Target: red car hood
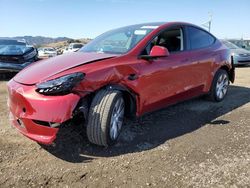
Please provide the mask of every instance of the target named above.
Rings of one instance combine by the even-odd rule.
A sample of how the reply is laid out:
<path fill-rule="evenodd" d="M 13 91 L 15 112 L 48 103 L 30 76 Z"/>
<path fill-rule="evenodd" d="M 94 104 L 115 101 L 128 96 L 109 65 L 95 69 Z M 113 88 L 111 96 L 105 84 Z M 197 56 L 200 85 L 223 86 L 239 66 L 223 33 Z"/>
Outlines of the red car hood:
<path fill-rule="evenodd" d="M 54 75 L 74 67 L 91 62 L 100 60 L 117 56 L 118 55 L 110 54 L 92 53 L 74 52 L 76 53 L 71 53 L 54 57 L 49 59 L 39 61 L 31 65 L 24 69 L 14 77 L 14 80 L 22 84 L 32 85 L 44 80 Z"/>

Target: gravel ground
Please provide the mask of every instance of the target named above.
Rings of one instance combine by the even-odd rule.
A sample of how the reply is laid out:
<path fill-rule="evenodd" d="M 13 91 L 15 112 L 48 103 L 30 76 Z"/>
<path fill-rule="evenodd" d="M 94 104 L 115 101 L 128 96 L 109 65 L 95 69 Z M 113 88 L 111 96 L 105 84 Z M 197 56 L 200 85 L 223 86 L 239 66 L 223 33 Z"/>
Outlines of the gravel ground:
<path fill-rule="evenodd" d="M 81 130 L 79 125 L 69 125 L 59 131 L 58 138 L 53 146 L 47 147 L 38 144 L 24 137 L 11 127 L 8 121 L 8 111 L 6 105 L 6 81 L 0 81 L 0 187 L 250 187 L 250 115 L 250 68 L 244 67 L 236 69 L 236 82 L 230 88 L 227 98 L 222 103 L 213 103 L 200 98 L 181 103 L 144 116 L 134 121 L 127 121 L 118 144 L 109 148 L 104 148 L 92 145 L 87 141 L 85 133 Z"/>

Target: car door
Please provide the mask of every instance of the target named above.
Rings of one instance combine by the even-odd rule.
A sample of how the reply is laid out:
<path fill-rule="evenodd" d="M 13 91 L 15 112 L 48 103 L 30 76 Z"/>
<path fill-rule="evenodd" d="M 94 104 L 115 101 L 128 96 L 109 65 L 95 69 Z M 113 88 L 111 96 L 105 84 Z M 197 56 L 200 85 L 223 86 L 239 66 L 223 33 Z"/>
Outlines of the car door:
<path fill-rule="evenodd" d="M 188 41 L 187 46 L 189 53 L 190 60 L 192 65 L 192 69 L 195 70 L 194 74 L 192 75 L 193 79 L 193 83 L 197 86 L 200 86 L 203 92 L 207 92 L 209 89 L 212 76 L 211 74 L 212 72 L 213 66 L 216 61 L 216 60 L 220 54 L 214 49 L 213 44 L 214 44 L 216 40 L 217 39 L 207 32 L 199 28 L 198 28 L 191 26 L 187 26 L 186 29 L 187 29 Z"/>
<path fill-rule="evenodd" d="M 162 32 L 154 39 L 150 43 L 145 49 L 144 53 L 146 52 L 149 45 L 153 46 L 154 45 L 160 45 L 168 48 L 171 54 L 167 57 L 162 57 L 155 59 L 149 60 L 145 60 L 141 59 L 138 67 L 139 77 L 137 81 L 139 87 L 141 92 L 140 100 L 141 112 L 142 113 L 148 112 L 157 109 L 161 108 L 169 104 L 175 103 L 185 98 L 184 92 L 188 91 L 194 87 L 191 82 L 192 80 L 190 76 L 196 71 L 192 71 L 192 65 L 189 59 L 190 58 L 187 51 L 185 51 L 186 37 L 183 29 L 180 25 L 179 27 L 172 28 Z M 179 48 L 175 46 L 176 42 L 179 38 Z M 165 39 L 162 40 L 163 35 L 165 35 Z M 171 43 L 172 38 L 176 38 L 172 41 Z"/>

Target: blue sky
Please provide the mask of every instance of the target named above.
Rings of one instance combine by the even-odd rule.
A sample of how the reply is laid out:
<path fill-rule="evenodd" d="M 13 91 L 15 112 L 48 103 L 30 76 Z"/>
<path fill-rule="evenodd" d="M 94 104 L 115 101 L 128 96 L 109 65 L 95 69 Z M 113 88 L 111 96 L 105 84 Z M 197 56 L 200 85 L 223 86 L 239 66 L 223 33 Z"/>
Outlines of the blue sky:
<path fill-rule="evenodd" d="M 54 37 L 63 36 L 75 38 L 83 38 L 88 37 L 92 38 L 110 29 L 132 24 L 156 21 L 182 21 L 189 22 L 200 25 L 209 19 L 209 12 L 213 14 L 212 28 L 211 32 L 220 38 L 250 38 L 250 26 L 249 22 L 250 16 L 250 0 L 160 0 L 66 0 L 0 0 L 0 37 L 29 35 L 36 36 L 45 36 Z"/>

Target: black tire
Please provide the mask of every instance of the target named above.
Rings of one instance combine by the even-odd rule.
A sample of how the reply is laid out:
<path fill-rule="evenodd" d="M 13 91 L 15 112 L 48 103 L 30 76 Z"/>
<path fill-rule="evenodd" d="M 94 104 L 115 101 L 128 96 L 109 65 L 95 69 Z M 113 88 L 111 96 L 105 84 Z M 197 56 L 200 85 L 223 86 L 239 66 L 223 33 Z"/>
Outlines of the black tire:
<path fill-rule="evenodd" d="M 219 69 L 216 73 L 213 80 L 210 91 L 208 97 L 211 101 L 219 102 L 223 100 L 225 97 L 227 93 L 229 84 L 229 76 L 226 70 L 222 69 Z M 218 90 L 219 90 L 217 86 L 220 81 L 219 79 L 222 79 L 220 78 L 225 79 L 225 82 L 227 82 L 223 88 L 224 88 L 222 92 L 222 95 L 217 94 L 219 93 Z"/>
<path fill-rule="evenodd" d="M 95 96 L 92 101 L 90 108 L 88 117 L 87 130 L 87 135 L 90 142 L 101 146 L 109 146 L 115 144 L 119 136 L 121 129 L 121 127 L 118 130 L 118 123 L 117 126 L 117 134 L 118 134 L 116 138 L 112 138 L 111 133 L 111 129 L 113 125 L 112 123 L 111 125 L 111 118 L 113 118 L 114 111 L 118 102 L 123 101 L 123 115 L 121 121 L 122 121 L 121 125 L 122 126 L 124 114 L 124 105 L 125 105 L 123 97 L 121 92 L 116 90 L 100 90 Z"/>

